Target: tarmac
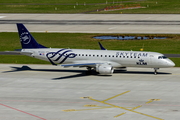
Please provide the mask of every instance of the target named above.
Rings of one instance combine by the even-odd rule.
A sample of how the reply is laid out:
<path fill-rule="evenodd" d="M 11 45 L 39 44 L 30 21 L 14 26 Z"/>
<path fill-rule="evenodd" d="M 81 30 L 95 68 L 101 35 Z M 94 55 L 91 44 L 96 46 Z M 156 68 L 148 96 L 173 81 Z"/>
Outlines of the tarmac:
<path fill-rule="evenodd" d="M 157 75 L 153 75 L 153 69 L 139 68 L 128 68 L 127 71 L 117 71 L 111 76 L 101 76 L 94 73 L 92 74 L 86 74 L 86 68 L 65 68 L 48 65 L 37 65 L 31 64 L 27 65 L 19 64 L 0 64 L 0 119 L 5 120 L 103 120 L 111 120 L 115 119 L 122 120 L 178 120 L 180 117 L 180 69 L 176 67 L 160 69 Z"/>
<path fill-rule="evenodd" d="M 180 34 L 180 15 L 178 14 L 2 14 L 1 12 L 0 17 L 0 32 L 17 32 L 16 23 L 21 23 L 25 24 L 29 31 L 34 32 L 59 32 L 64 33 L 62 32 L 75 33 L 139 33 L 146 34 L 144 33 L 161 34 Z"/>

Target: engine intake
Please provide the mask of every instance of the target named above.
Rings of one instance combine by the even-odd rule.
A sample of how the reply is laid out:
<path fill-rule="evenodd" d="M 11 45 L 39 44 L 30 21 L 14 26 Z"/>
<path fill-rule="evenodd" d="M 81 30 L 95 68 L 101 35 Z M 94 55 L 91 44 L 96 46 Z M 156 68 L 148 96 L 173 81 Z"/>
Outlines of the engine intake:
<path fill-rule="evenodd" d="M 111 65 L 103 64 L 101 66 L 100 64 L 97 68 L 96 66 L 96 71 L 100 73 L 99 74 L 105 75 L 112 74 L 113 74 L 114 70 L 112 66 Z"/>

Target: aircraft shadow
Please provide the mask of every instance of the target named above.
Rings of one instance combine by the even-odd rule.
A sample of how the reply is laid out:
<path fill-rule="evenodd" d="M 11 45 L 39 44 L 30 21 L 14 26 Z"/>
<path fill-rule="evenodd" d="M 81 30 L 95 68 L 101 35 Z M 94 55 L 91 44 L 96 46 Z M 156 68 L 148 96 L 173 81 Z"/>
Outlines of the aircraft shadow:
<path fill-rule="evenodd" d="M 72 78 L 83 77 L 92 75 L 93 76 L 103 76 L 101 77 L 106 76 L 106 77 L 111 76 L 113 75 L 99 75 L 96 71 L 92 70 L 93 71 L 81 70 L 68 70 L 62 69 L 64 70 L 58 69 L 59 70 L 55 69 L 33 69 L 28 66 L 16 67 L 11 66 L 12 70 L 8 71 L 1 72 L 4 73 L 16 72 L 27 71 L 34 71 L 49 72 L 67 72 L 78 73 L 78 74 L 67 76 L 62 77 L 52 78 L 52 80 L 56 80 L 67 79 Z M 122 73 L 125 74 L 152 74 L 153 76 L 154 72 L 150 72 L 138 71 L 132 71 L 118 70 L 114 70 L 114 74 Z M 158 72 L 158 74 L 170 74 L 172 73 Z"/>
<path fill-rule="evenodd" d="M 133 71 L 119 70 L 114 70 L 114 73 L 118 73 L 129 74 L 152 74 L 153 76 L 154 72 L 152 71 L 153 72 L 149 71 L 151 72 L 145 71 Z M 166 75 L 171 74 L 173 73 L 160 72 L 158 70 L 157 74 L 162 74 L 160 75 L 164 74 L 168 74 Z"/>
<path fill-rule="evenodd" d="M 16 67 L 11 66 L 12 70 L 8 71 L 1 72 L 4 73 L 16 72 L 27 71 L 34 71 L 49 72 L 66 72 L 79 73 L 77 74 L 68 76 L 55 78 L 52 78 L 52 80 L 54 80 L 67 79 L 71 78 L 82 77 L 91 75 L 98 76 L 98 73 L 96 71 L 92 71 L 88 72 L 87 70 L 68 70 L 62 69 L 64 70 L 58 69 L 59 70 L 55 69 L 33 69 L 28 66 Z"/>
<path fill-rule="evenodd" d="M 12 70 L 8 71 L 4 71 L 3 73 L 15 72 L 26 71 L 36 71 L 49 72 L 81 72 L 84 70 L 63 70 L 57 69 L 59 70 L 55 69 L 33 69 L 28 66 L 16 67 L 12 67 L 11 65 Z"/>

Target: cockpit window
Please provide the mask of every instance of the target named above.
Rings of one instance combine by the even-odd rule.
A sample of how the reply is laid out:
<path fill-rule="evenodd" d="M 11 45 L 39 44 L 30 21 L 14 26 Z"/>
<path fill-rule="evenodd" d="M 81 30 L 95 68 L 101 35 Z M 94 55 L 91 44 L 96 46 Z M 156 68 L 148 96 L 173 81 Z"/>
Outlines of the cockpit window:
<path fill-rule="evenodd" d="M 165 56 L 158 56 L 158 59 L 167 59 L 167 57 Z"/>
<path fill-rule="evenodd" d="M 165 56 L 163 56 L 163 59 L 167 59 L 167 57 Z"/>

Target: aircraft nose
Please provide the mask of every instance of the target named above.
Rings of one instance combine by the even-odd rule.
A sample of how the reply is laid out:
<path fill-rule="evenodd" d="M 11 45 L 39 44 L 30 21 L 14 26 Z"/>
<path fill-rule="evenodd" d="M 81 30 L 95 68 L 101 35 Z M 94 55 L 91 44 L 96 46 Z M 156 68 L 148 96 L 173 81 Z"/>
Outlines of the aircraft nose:
<path fill-rule="evenodd" d="M 173 61 L 169 60 L 167 62 L 168 67 L 174 67 L 175 65 L 175 63 Z"/>

